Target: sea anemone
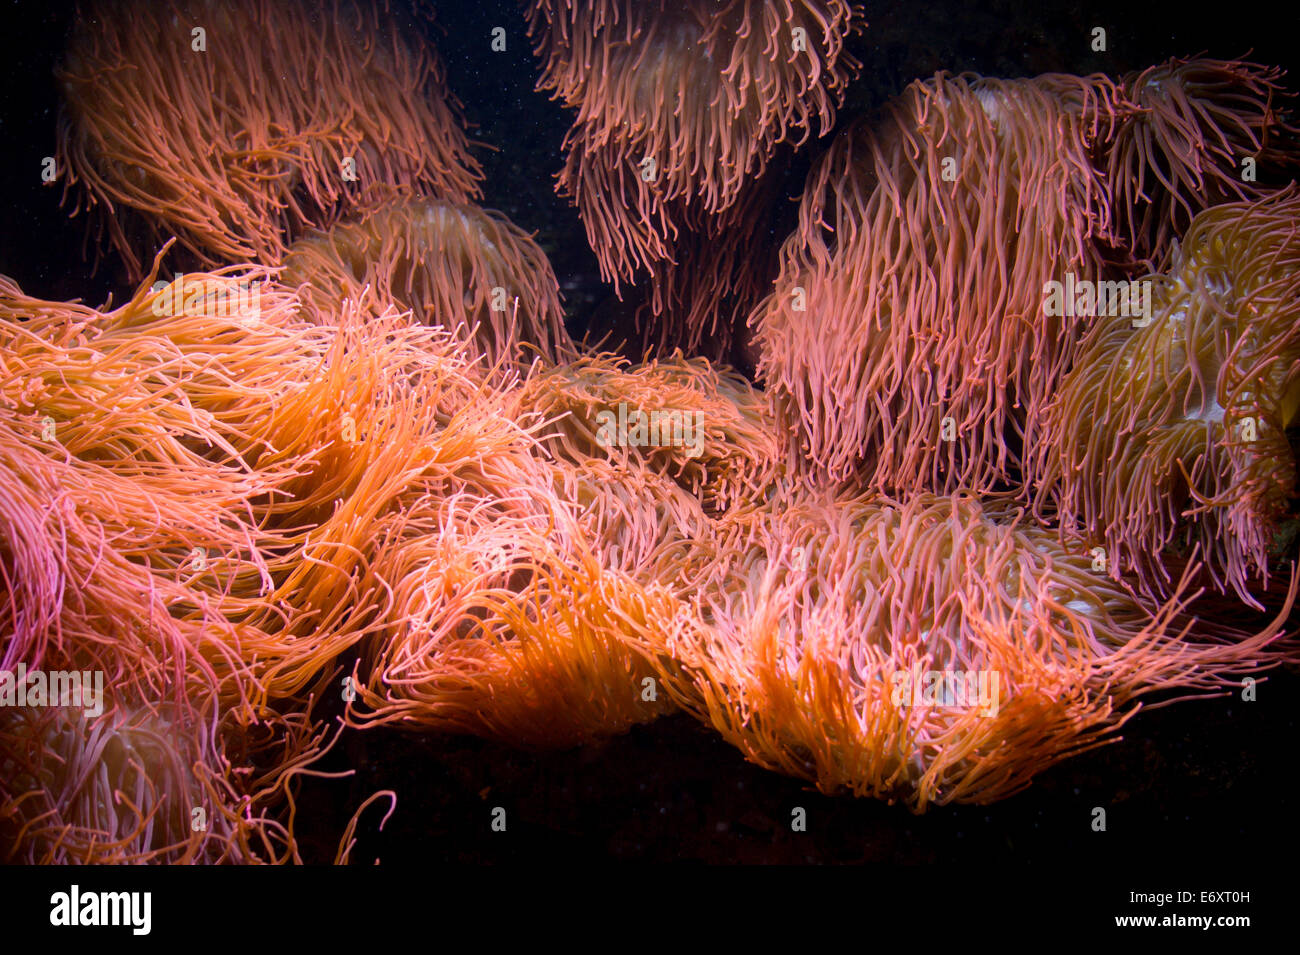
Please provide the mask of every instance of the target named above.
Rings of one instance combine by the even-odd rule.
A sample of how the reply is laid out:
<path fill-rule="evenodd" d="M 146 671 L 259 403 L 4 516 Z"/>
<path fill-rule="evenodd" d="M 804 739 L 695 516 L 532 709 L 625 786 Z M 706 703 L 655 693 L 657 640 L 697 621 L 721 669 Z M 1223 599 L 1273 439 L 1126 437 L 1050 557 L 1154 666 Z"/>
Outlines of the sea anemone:
<path fill-rule="evenodd" d="M 847 498 L 801 495 L 730 516 L 720 525 L 707 578 L 685 612 L 634 642 L 654 662 L 674 700 L 710 724 L 758 765 L 813 781 L 822 790 L 900 801 L 915 811 L 946 802 L 989 802 L 1014 793 L 1054 762 L 1100 744 L 1134 712 L 1133 700 L 1155 690 L 1210 690 L 1228 685 L 1228 673 L 1266 666 L 1278 624 L 1243 639 L 1189 643 L 1179 601 L 1149 612 L 1080 555 L 1067 554 L 1050 534 L 1006 513 L 988 512 L 971 496 L 918 495 L 902 503 L 867 496 Z"/>
<path fill-rule="evenodd" d="M 405 512 L 373 568 L 393 596 L 387 626 L 365 655 L 371 670 L 363 685 L 355 723 L 476 733 L 523 746 L 566 746 L 612 735 L 671 710 L 669 698 L 658 691 L 652 667 L 624 642 L 627 635 L 673 613 L 677 601 L 663 588 L 642 586 L 628 575 L 602 567 L 598 550 L 587 542 L 565 506 L 540 487 L 535 498 L 522 488 L 503 498 L 449 497 Z"/>
<path fill-rule="evenodd" d="M 474 340 L 488 368 L 500 362 L 526 362 L 539 354 L 553 361 L 574 350 L 565 330 L 557 280 L 545 254 L 530 237 L 501 214 L 466 204 L 427 199 L 396 199 L 295 243 L 285 260 L 281 280 L 290 285 L 307 285 L 303 292 L 316 305 L 315 314 L 328 321 L 343 300 L 359 300 L 368 285 L 374 293 L 370 300 L 381 310 L 395 305 L 423 324 L 441 326 L 462 341 Z"/>
<path fill-rule="evenodd" d="M 1123 97 L 1138 108 L 1119 125 L 1107 155 L 1107 176 L 1124 237 L 1136 256 L 1161 258 L 1169 251 L 1169 239 L 1186 231 L 1195 213 L 1227 200 L 1257 198 L 1268 192 L 1268 177 L 1300 162 L 1296 141 L 1297 128 L 1286 124 L 1281 106 L 1292 97 L 1279 86 L 1285 71 L 1248 62 L 1177 58 L 1125 76 L 1120 83 Z"/>
<path fill-rule="evenodd" d="M 191 828 L 191 812 L 200 821 L 209 813 L 208 802 L 194 763 L 210 757 L 210 728 L 194 721 L 194 715 L 142 707 L 109 707 L 102 716 L 88 716 L 80 707 L 0 708 L 0 763 L 5 809 L 0 817 L 10 860 L 42 865 L 52 862 L 95 863 L 134 863 L 152 861 L 195 861 L 213 853 L 220 856 L 220 841 L 206 826 Z"/>
<path fill-rule="evenodd" d="M 271 467 L 254 467 L 245 438 L 248 423 L 284 392 L 287 379 L 266 374 L 293 336 L 273 333 L 289 305 L 284 295 L 267 294 L 260 332 L 243 328 L 246 318 L 216 306 L 242 282 L 229 274 L 211 274 L 196 283 L 205 293 L 189 313 L 154 308 L 161 296 L 144 286 L 126 305 L 110 313 L 27 297 L 6 279 L 0 279 L 0 335 L 6 360 L 0 366 L 0 465 L 6 489 L 0 527 L 0 558 L 7 585 L 0 614 L 7 624 L 0 658 L 39 667 L 89 655 L 117 686 L 135 686 L 146 699 L 168 684 L 183 696 L 186 672 L 202 680 L 219 679 L 231 700 L 247 700 L 242 644 L 267 639 L 258 624 L 279 625 L 265 597 L 279 568 L 273 556 L 285 541 L 265 525 L 264 513 L 304 463 L 290 455 Z"/>
<path fill-rule="evenodd" d="M 591 459 L 634 460 L 671 479 L 700 500 L 707 511 L 714 514 L 746 500 L 761 500 L 780 475 L 786 449 L 775 418 L 763 396 L 733 371 L 702 358 L 688 359 L 678 353 L 633 367 L 611 355 L 590 355 L 563 365 L 539 370 L 514 397 L 514 414 L 524 420 L 534 416 L 549 422 L 538 434 L 543 447 L 561 459 L 580 465 Z"/>
<path fill-rule="evenodd" d="M 102 713 L 64 704 L 0 708 L 0 855 L 21 864 L 262 863 L 302 862 L 293 829 L 293 784 L 299 775 L 328 775 L 312 768 L 331 746 L 323 729 L 303 713 L 272 715 L 248 725 L 216 710 L 212 698 L 189 687 L 182 704 L 150 704 L 115 690 L 101 697 Z M 287 825 L 276 817 L 289 806 Z"/>
<path fill-rule="evenodd" d="M 534 0 L 529 9 L 529 29 L 544 70 L 538 85 L 578 112 L 564 145 L 566 160 L 558 185 L 577 205 L 605 279 L 618 286 L 649 270 L 654 287 L 651 314 L 677 323 L 668 340 L 649 330 L 648 337 L 725 354 L 732 330 L 708 314 L 708 303 L 745 289 L 743 270 L 727 268 L 724 260 L 699 256 L 704 273 L 692 287 L 678 267 L 696 246 L 691 233 L 706 233 L 715 256 L 724 238 L 739 241 L 752 230 L 756 209 L 740 199 L 763 174 L 777 144 L 829 131 L 846 84 L 858 64 L 843 48 L 847 36 L 862 25 L 861 11 L 844 0 L 795 0 L 778 4 L 743 0 L 720 3 L 633 3 L 626 0 Z M 690 324 L 685 327 L 674 306 L 689 302 Z M 701 329 L 708 320 L 717 334 L 705 336 Z"/>
<path fill-rule="evenodd" d="M 858 124 L 840 134 L 811 172 L 800 210 L 800 226 L 781 251 L 781 273 L 771 296 L 750 318 L 761 356 L 757 371 L 801 437 L 802 450 L 817 475 L 891 493 L 962 488 L 983 492 L 1017 477 L 1019 431 L 1031 442 L 1036 414 L 1070 361 L 1083 320 L 1044 315 L 1042 283 L 1070 272 L 1092 279 L 1102 272 L 1097 241 L 1110 235 L 1110 207 L 1101 174 L 1093 167 L 1091 151 L 1106 139 L 1119 112 L 1114 85 L 1103 77 L 1042 76 L 1035 79 L 999 80 L 941 74 L 913 85 L 889 104 L 879 124 Z"/>
<path fill-rule="evenodd" d="M 298 316 L 311 308 L 255 270 L 257 308 L 229 308 L 247 280 L 229 272 L 189 274 L 155 288 L 146 283 L 127 304 L 110 313 L 26 297 L 10 283 L 0 284 L 0 332 L 8 345 L 0 380 L 0 464 L 10 476 L 2 520 L 5 578 L 12 582 L 2 612 L 15 626 L 0 655 L 34 664 L 51 650 L 102 654 L 113 678 L 158 688 L 162 672 L 197 667 L 221 682 L 226 704 L 251 703 L 256 713 L 270 700 L 295 695 L 328 673 L 328 664 L 362 637 L 382 602 L 351 590 L 366 563 L 371 522 L 394 507 L 422 475 L 441 481 L 449 467 L 490 471 L 499 465 L 484 462 L 523 431 L 480 407 L 490 397 L 462 346 L 441 330 L 415 326 L 393 310 L 375 317 L 365 301 L 336 310 L 333 325 L 314 324 Z M 57 594 L 61 608 L 44 603 Z"/>
<path fill-rule="evenodd" d="M 1199 214 L 1173 254 L 1170 271 L 1139 280 L 1151 287 L 1150 315 L 1099 318 L 1047 413 L 1043 440 L 1036 452 L 1039 514 L 1058 517 L 1065 530 L 1103 548 L 1113 574 L 1135 573 L 1148 592 L 1167 592 L 1172 580 L 1165 561 L 1199 551 L 1215 588 L 1230 588 L 1250 604 L 1252 578 L 1267 580 L 1269 561 L 1284 551 L 1296 479 L 1295 461 L 1285 433 L 1300 405 L 1300 196 L 1294 187 L 1260 201 L 1223 204 Z"/>
<path fill-rule="evenodd" d="M 101 225 L 135 279 L 156 247 L 173 234 L 202 266 L 248 261 L 278 264 L 290 239 L 306 227 L 327 225 L 342 211 L 399 187 L 462 203 L 475 196 L 480 171 L 443 84 L 442 71 L 428 43 L 412 43 L 393 17 L 365 4 L 337 2 L 326 16 L 300 2 L 188 0 L 172 3 L 94 3 L 79 19 L 59 75 L 64 93 L 58 164 L 81 207 L 102 209 Z"/>

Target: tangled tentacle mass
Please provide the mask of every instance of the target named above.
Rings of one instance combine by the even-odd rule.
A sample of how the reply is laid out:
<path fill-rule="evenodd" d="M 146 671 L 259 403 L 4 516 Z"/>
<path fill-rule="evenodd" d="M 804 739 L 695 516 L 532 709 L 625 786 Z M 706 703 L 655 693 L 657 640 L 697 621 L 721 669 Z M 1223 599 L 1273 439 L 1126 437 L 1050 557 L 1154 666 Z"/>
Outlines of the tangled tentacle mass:
<path fill-rule="evenodd" d="M 542 240 L 477 204 L 480 170 L 432 45 L 368 3 L 192 2 L 86 8 L 61 66 L 60 168 L 76 210 L 92 209 L 133 283 L 118 308 L 40 299 L 0 276 L 0 854 L 21 862 L 302 862 L 298 789 L 343 736 L 363 748 L 379 734 L 468 733 L 535 750 L 593 743 L 671 713 L 693 716 L 758 765 L 840 793 L 925 809 L 1008 798 L 1050 765 L 1112 741 L 1143 707 L 1222 692 L 1295 656 L 1286 631 L 1297 588 L 1294 423 L 1300 404 L 1300 192 L 1285 180 L 1298 158 L 1282 71 L 1239 61 L 1176 59 L 1130 74 L 999 79 L 941 72 L 836 125 L 855 76 L 862 11 L 844 0 L 689 2 L 534 0 L 526 10 L 542 88 L 576 113 L 556 166 L 606 280 L 620 288 L 649 277 L 635 361 L 582 345 Z M 806 182 L 777 255 L 786 159 L 806 150 Z M 339 862 L 350 858 L 360 812 L 387 792 L 366 799 L 337 838 Z M 749 322 L 754 375 L 730 367 Z M 1208 612 L 1269 609 L 1252 625 Z"/>

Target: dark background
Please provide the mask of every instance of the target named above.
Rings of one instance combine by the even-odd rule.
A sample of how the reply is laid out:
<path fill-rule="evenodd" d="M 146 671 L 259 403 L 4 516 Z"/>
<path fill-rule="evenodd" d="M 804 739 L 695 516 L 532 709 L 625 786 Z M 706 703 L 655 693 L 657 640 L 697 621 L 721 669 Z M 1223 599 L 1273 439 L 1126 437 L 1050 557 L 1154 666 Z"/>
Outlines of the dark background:
<path fill-rule="evenodd" d="M 297 831 L 310 861 L 332 860 L 338 836 L 355 806 L 376 789 L 397 789 L 399 807 L 382 834 L 373 829 L 386 807 L 373 807 L 363 819 L 353 861 L 396 863 L 605 860 L 736 862 L 941 862 L 976 868 L 1002 863 L 1053 868 L 1096 865 L 1144 890 L 1135 873 L 1158 861 L 1209 864 L 1228 878 L 1291 862 L 1297 831 L 1293 775 L 1299 678 L 1288 670 L 1262 684 L 1257 703 L 1219 697 L 1140 714 L 1126 726 L 1123 740 L 1048 770 L 1024 793 L 989 807 L 940 807 L 920 817 L 874 801 L 824 797 L 798 782 L 756 769 L 710 731 L 681 716 L 662 720 L 599 747 L 534 755 L 478 740 L 372 732 L 346 734 L 322 768 L 357 770 L 350 779 L 304 782 Z M 1048 6 L 1006 1 L 978 5 L 963 3 L 866 4 L 869 27 L 851 46 L 864 65 L 839 123 L 941 69 L 1008 77 L 1054 72 L 1120 74 L 1174 56 L 1207 55 L 1295 67 L 1300 6 L 1115 2 Z M 612 305 L 576 214 L 552 190 L 568 115 L 533 88 L 537 75 L 520 10 L 512 0 L 437 3 L 437 25 L 406 15 L 407 28 L 436 44 L 472 127 L 487 174 L 483 205 L 500 209 L 538 238 L 556 268 L 575 330 Z M 52 76 L 73 14 L 72 2 L 7 4 L 0 19 L 0 267 L 31 295 L 101 304 L 110 292 L 120 302 L 119 268 L 111 254 L 93 271 L 93 255 L 83 256 L 85 224 L 60 210 L 61 187 L 40 184 L 40 159 L 53 154 L 58 95 Z M 788 167 L 784 202 L 772 211 L 771 241 L 778 244 L 789 229 L 804 173 L 827 140 L 809 144 Z M 1093 54 L 1088 46 L 1094 25 L 1108 30 L 1109 53 Z M 495 25 L 508 30 L 508 52 L 491 53 L 488 36 Z M 795 805 L 808 809 L 808 832 L 792 833 L 788 823 Z M 508 832 L 488 829 L 492 806 L 508 809 Z M 1108 832 L 1090 831 L 1092 807 L 1107 809 Z"/>

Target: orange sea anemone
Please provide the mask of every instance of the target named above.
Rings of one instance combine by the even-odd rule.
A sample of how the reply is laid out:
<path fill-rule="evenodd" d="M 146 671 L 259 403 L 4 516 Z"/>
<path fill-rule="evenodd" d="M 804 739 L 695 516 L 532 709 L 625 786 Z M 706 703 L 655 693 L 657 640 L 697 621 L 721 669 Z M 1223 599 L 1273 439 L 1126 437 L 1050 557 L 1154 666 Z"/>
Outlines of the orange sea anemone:
<path fill-rule="evenodd" d="M 478 164 L 470 155 L 457 111 L 444 92 L 441 69 L 428 42 L 412 43 L 394 18 L 365 3 L 336 2 L 324 16 L 299 0 L 182 0 L 172 3 L 91 3 L 80 16 L 59 75 L 64 92 L 58 164 L 81 207 L 102 212 L 101 225 L 135 279 L 158 245 L 173 234 L 202 266 L 248 261 L 278 264 L 288 242 L 306 227 L 328 225 L 342 211 L 398 187 L 462 203 L 477 195 Z"/>
<path fill-rule="evenodd" d="M 383 596 L 349 586 L 369 567 L 369 529 L 420 476 L 433 486 L 455 467 L 471 475 L 495 473 L 501 441 L 491 442 L 490 415 L 467 406 L 484 395 L 470 355 L 441 331 L 412 325 L 395 312 L 374 316 L 342 311 L 335 326 L 304 321 L 295 295 L 248 267 L 143 285 L 125 305 L 110 312 L 32 298 L 0 279 L 0 582 L 1 668 L 96 671 L 112 696 L 102 717 L 6 706 L 0 745 L 8 796 L 1 824 L 15 859 L 86 862 L 297 860 L 290 783 L 324 752 L 323 730 L 310 716 L 317 686 L 385 608 Z M 253 308 L 244 308 L 248 281 L 258 284 Z M 288 801 L 288 823 L 272 816 Z M 201 809 L 204 826 L 192 828 L 194 810 Z M 505 421 L 510 436 L 526 433 Z"/>
<path fill-rule="evenodd" d="M 1285 71 L 1248 62 L 1177 58 L 1125 76 L 1121 82 L 1122 95 L 1138 108 L 1118 128 L 1107 158 L 1107 171 L 1117 216 L 1135 256 L 1160 258 L 1168 251 L 1170 238 L 1186 231 L 1195 213 L 1226 200 L 1254 198 L 1266 193 L 1269 178 L 1300 163 L 1299 130 L 1287 123 L 1282 108 L 1292 97 L 1279 86 Z"/>
<path fill-rule="evenodd" d="M 859 124 L 841 134 L 812 170 L 800 210 L 800 227 L 785 245 L 775 291 L 750 319 L 761 355 L 757 371 L 799 432 L 804 453 L 818 475 L 890 492 L 966 487 L 980 492 L 1017 477 L 1019 430 L 1029 442 L 1037 412 L 1071 359 L 1082 319 L 1044 316 L 1043 282 L 1069 272 L 1094 279 L 1102 270 L 1097 241 L 1110 235 L 1110 207 L 1101 174 L 1092 165 L 1092 149 L 1106 139 L 1119 112 L 1116 89 L 1105 77 L 1042 76 L 1035 79 L 999 80 L 941 74 L 912 85 L 888 106 L 878 124 Z"/>
<path fill-rule="evenodd" d="M 562 459 L 580 464 L 590 459 L 634 460 L 672 479 L 699 499 L 708 512 L 718 512 L 745 500 L 761 500 L 782 472 L 785 449 L 776 421 L 762 395 L 735 372 L 701 358 L 687 359 L 679 353 L 634 367 L 610 355 L 588 356 L 532 375 L 515 397 L 516 415 L 535 416 L 552 423 L 538 434 L 543 446 Z"/>
<path fill-rule="evenodd" d="M 380 310 L 394 305 L 411 311 L 414 321 L 443 327 L 465 342 L 477 335 L 477 346 L 489 368 L 501 360 L 526 363 L 539 354 L 553 361 L 574 350 L 564 326 L 557 279 L 545 255 L 532 238 L 501 214 L 462 203 L 420 199 L 397 199 L 373 208 L 320 234 L 308 235 L 294 244 L 284 262 L 282 281 L 292 286 L 306 284 L 305 294 L 316 304 L 316 314 L 327 320 L 345 299 L 359 300 L 366 285 L 374 291 L 371 300 Z"/>
<path fill-rule="evenodd" d="M 220 682 L 225 704 L 252 703 L 258 713 L 268 700 L 296 695 L 327 673 L 329 663 L 362 637 L 382 601 L 351 589 L 366 560 L 371 522 L 397 505 L 418 479 L 443 480 L 449 468 L 493 472 L 493 458 L 523 431 L 491 409 L 473 357 L 441 330 L 412 325 L 396 312 L 373 316 L 364 302 L 336 310 L 332 326 L 308 322 L 297 314 L 311 308 L 255 270 L 256 308 L 229 308 L 246 280 L 228 273 L 191 273 L 155 289 L 145 284 L 127 304 L 109 313 L 26 297 L 10 284 L 0 284 L 0 320 L 7 353 L 0 371 L 0 464 L 10 475 L 1 526 L 7 599 L 1 611 L 15 626 L 0 655 L 33 663 L 51 651 L 96 653 L 113 676 L 157 688 L 163 672 L 196 667 Z"/>
<path fill-rule="evenodd" d="M 370 668 L 354 718 L 359 724 L 469 732 L 527 746 L 566 746 L 614 734 L 671 710 L 671 701 L 659 691 L 651 666 L 625 643 L 626 635 L 670 616 L 678 603 L 664 588 L 642 586 L 626 574 L 605 568 L 564 505 L 543 489 L 532 499 L 523 487 L 505 498 L 459 496 L 427 501 L 401 517 L 373 570 L 393 595 L 387 628 L 366 654 Z"/>
<path fill-rule="evenodd" d="M 231 699 L 245 699 L 243 642 L 267 639 L 258 624 L 279 625 L 265 597 L 280 569 L 274 556 L 285 540 L 265 525 L 265 510 L 286 488 L 304 462 L 289 455 L 270 467 L 255 467 L 245 438 L 248 422 L 285 393 L 286 378 L 266 373 L 292 336 L 269 332 L 285 319 L 286 298 L 267 293 L 260 332 L 244 327 L 247 316 L 220 314 L 212 299 L 194 303 L 190 315 L 154 308 L 161 296 L 144 287 L 125 306 L 106 314 L 72 303 L 46 302 L 23 295 L 9 280 L 0 280 L 0 468 L 6 475 L 0 547 L 5 579 L 3 659 L 35 666 L 89 655 L 118 686 L 139 686 L 143 698 L 155 698 L 165 683 L 183 694 L 186 672 L 202 680 L 219 679 Z M 223 300 L 241 281 L 228 274 L 203 276 L 195 286 Z"/>
<path fill-rule="evenodd" d="M 665 643 L 636 642 L 650 659 L 671 661 L 661 672 L 675 700 L 708 722 L 759 765 L 815 782 L 819 789 L 900 801 L 917 812 L 948 801 L 987 803 L 1014 793 L 1047 765 L 1100 743 L 1133 713 L 1135 697 L 1160 689 L 1206 690 L 1227 685 L 1229 672 L 1260 667 L 1278 625 L 1240 641 L 1187 642 L 1176 602 L 1150 614 L 1083 557 L 1065 553 L 1050 533 L 987 512 L 971 497 L 942 498 L 921 494 L 903 504 L 873 498 L 798 497 L 730 517 L 720 525 L 710 583 L 694 599 L 695 614 L 678 614 Z"/>
<path fill-rule="evenodd" d="M 497 408 L 501 401 L 475 372 L 476 360 L 443 330 L 414 325 L 393 311 L 376 317 L 364 304 L 337 314 L 339 324 L 319 327 L 323 345 L 314 368 L 247 435 L 268 450 L 255 457 L 256 467 L 273 469 L 287 462 L 307 461 L 286 485 L 288 499 L 266 509 L 267 522 L 284 536 L 287 570 L 268 597 L 284 618 L 280 645 L 262 654 L 265 686 L 273 696 L 297 695 L 328 670 L 326 664 L 381 625 L 391 606 L 389 596 L 369 572 L 376 555 L 376 526 L 423 495 L 480 483 L 505 494 L 514 479 L 513 463 L 529 454 L 530 436 Z"/>
<path fill-rule="evenodd" d="M 693 312 L 707 310 L 706 301 L 743 288 L 741 275 L 722 268 L 693 296 L 669 267 L 692 248 L 691 232 L 704 231 L 717 241 L 745 228 L 752 216 L 739 215 L 735 208 L 750 182 L 760 178 L 778 143 L 826 134 L 857 62 L 844 49 L 845 38 L 862 24 L 861 11 L 845 0 L 794 0 L 778 4 L 741 0 L 719 3 L 607 0 L 537 0 L 529 7 L 529 28 L 544 69 L 539 85 L 578 113 L 565 144 L 566 160 L 558 186 L 575 201 L 607 282 L 633 281 L 640 270 L 650 270 L 655 286 L 652 313 L 676 319 L 668 303 L 691 300 Z M 695 325 L 673 336 L 680 344 L 701 345 L 700 331 Z M 717 263 L 703 258 L 698 263 L 708 271 Z M 704 323 L 709 316 L 694 315 L 691 322 Z"/>

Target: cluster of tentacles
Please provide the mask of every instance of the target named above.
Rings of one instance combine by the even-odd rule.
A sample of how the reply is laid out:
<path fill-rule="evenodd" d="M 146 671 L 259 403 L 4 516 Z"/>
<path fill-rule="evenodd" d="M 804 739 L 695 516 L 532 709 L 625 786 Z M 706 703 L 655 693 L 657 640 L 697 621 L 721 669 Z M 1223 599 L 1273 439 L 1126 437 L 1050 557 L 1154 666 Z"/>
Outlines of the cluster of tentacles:
<path fill-rule="evenodd" d="M 771 187 L 764 174 L 782 143 L 798 144 L 829 131 L 857 62 L 844 47 L 849 36 L 864 26 L 862 10 L 849 0 L 729 0 L 717 3 L 682 3 L 675 0 L 531 0 L 528 25 L 543 72 L 538 86 L 578 112 L 564 144 L 565 160 L 558 184 L 576 203 L 604 277 L 618 288 L 646 274 L 651 292 L 640 317 L 645 340 L 724 358 L 745 313 L 763 293 L 763 277 L 748 256 L 763 238 Z"/>
<path fill-rule="evenodd" d="M 0 670 L 4 695 L 17 671 L 100 674 L 104 690 L 96 708 L 58 700 L 0 706 L 0 852 L 30 862 L 299 861 L 297 789 L 342 732 L 466 732 L 539 748 L 583 744 L 681 709 L 713 728 L 756 763 L 836 791 L 925 807 L 1006 798 L 1054 762 L 1111 740 L 1144 702 L 1220 691 L 1287 659 L 1284 625 L 1293 603 L 1294 454 L 1285 434 L 1300 404 L 1300 195 L 1241 175 L 1243 158 L 1275 171 L 1295 162 L 1276 72 L 1242 63 L 1179 60 L 1115 82 L 1102 76 L 997 80 L 939 74 L 841 132 L 815 163 L 770 296 L 753 310 L 759 384 L 720 363 L 732 277 L 762 286 L 733 231 L 771 199 L 762 175 L 777 146 L 828 131 L 854 63 L 842 46 L 859 13 L 839 0 L 726 5 L 535 2 L 530 23 L 546 67 L 542 83 L 578 110 L 563 176 L 609 278 L 653 277 L 659 354 L 635 364 L 570 339 L 555 275 L 541 248 L 502 215 L 472 206 L 476 171 L 431 53 L 397 38 L 383 19 L 347 5 L 313 21 L 294 6 L 245 1 L 228 8 L 197 4 L 180 19 L 139 4 L 166 56 L 136 43 L 144 27 L 75 34 L 66 68 L 63 154 L 83 203 L 104 208 L 114 246 L 143 278 L 118 309 L 36 299 L 0 278 Z M 252 60 L 198 59 L 190 19 L 216 44 L 236 33 L 260 36 L 284 74 L 266 81 Z M 1198 613 L 1199 587 L 1273 613 L 1268 621 L 1237 630 Z M 183 253 L 197 269 L 160 274 L 163 257 Z M 191 129 L 165 128 L 178 96 Z M 346 861 L 358 816 L 339 843 Z M 218 147 L 189 155 L 181 139 Z"/>
<path fill-rule="evenodd" d="M 1102 75 L 1000 80 L 943 74 L 913 84 L 880 112 L 840 133 L 812 170 L 800 207 L 799 226 L 784 245 L 774 290 L 750 318 L 759 348 L 758 374 L 798 430 L 812 473 L 887 493 L 968 489 L 983 493 L 1027 482 L 1025 460 L 1044 440 L 1044 409 L 1068 370 L 1078 364 L 1081 340 L 1103 311 L 1098 306 L 1048 308 L 1047 283 L 1080 287 L 1139 278 L 1143 261 L 1167 258 L 1172 237 L 1186 229 L 1191 216 L 1225 197 L 1256 198 L 1269 194 L 1264 170 L 1294 170 L 1300 152 L 1277 145 L 1295 132 L 1275 108 L 1277 72 L 1249 64 L 1179 60 L 1116 82 Z"/>

